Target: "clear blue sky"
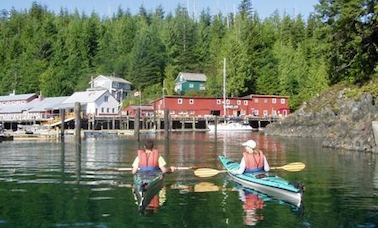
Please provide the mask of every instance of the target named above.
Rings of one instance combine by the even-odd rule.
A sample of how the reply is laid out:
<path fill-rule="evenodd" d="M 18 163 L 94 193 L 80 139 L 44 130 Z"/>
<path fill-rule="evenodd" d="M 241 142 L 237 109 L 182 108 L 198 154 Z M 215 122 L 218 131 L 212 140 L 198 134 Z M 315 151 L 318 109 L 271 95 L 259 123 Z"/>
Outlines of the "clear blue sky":
<path fill-rule="evenodd" d="M 5 9 L 9 10 L 13 7 L 17 10 L 29 9 L 33 1 L 37 2 L 48 7 L 48 9 L 57 12 L 63 7 L 72 12 L 75 8 L 89 15 L 93 10 L 101 16 L 111 16 L 118 8 L 120 6 L 124 9 L 130 9 L 133 14 L 137 13 L 139 8 L 142 4 L 149 11 L 154 10 L 159 5 L 161 4 L 166 13 L 172 11 L 180 4 L 185 7 L 187 7 L 191 15 L 198 15 L 201 10 L 209 7 L 211 14 L 213 15 L 220 11 L 226 13 L 236 11 L 240 3 L 240 0 L 0 0 L 0 9 Z M 260 17 L 264 18 L 269 16 L 277 9 L 281 15 L 285 12 L 292 16 L 300 13 L 306 19 L 310 13 L 314 11 L 314 5 L 318 3 L 319 0 L 252 0 L 253 7 Z"/>

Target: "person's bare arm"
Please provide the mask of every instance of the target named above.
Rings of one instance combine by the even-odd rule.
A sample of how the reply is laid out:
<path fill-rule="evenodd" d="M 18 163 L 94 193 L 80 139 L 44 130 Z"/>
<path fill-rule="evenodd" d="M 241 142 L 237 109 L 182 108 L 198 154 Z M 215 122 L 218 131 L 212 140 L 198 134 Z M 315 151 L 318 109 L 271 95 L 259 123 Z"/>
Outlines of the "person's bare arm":
<path fill-rule="evenodd" d="M 166 166 L 162 166 L 160 167 L 159 167 L 163 173 L 173 173 L 174 172 L 176 168 L 173 166 L 167 168 Z"/>
<path fill-rule="evenodd" d="M 134 174 L 138 171 L 139 161 L 138 157 L 136 158 L 135 159 L 132 165 L 132 174 Z"/>

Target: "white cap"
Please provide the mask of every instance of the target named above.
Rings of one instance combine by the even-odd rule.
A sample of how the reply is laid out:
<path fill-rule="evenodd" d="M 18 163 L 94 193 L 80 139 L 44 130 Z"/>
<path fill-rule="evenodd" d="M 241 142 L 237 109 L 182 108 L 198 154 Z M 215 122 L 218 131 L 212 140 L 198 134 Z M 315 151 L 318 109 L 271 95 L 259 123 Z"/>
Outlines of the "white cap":
<path fill-rule="evenodd" d="M 256 142 L 253 140 L 249 140 L 245 142 L 242 144 L 242 146 L 249 147 L 253 149 L 256 147 Z"/>

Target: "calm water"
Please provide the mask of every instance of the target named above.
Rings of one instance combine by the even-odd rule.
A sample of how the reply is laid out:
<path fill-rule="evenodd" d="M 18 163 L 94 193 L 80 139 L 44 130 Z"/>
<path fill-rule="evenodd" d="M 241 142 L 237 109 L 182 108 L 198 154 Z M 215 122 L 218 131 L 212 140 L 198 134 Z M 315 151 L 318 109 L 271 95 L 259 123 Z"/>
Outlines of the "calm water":
<path fill-rule="evenodd" d="M 219 174 L 210 178 L 201 178 L 194 176 L 192 171 L 178 171 L 165 179 L 164 187 L 157 196 L 159 207 L 139 214 L 132 190 L 132 175 L 128 172 L 119 172 L 114 169 L 122 167 L 131 167 L 138 145 L 134 137 L 113 137 L 89 138 L 82 141 L 81 151 L 78 152 L 71 138 L 67 138 L 64 143 L 39 141 L 35 142 L 19 141 L 0 143 L 0 227 L 243 227 L 247 224 L 265 227 L 378 227 L 378 164 L 377 155 L 321 148 L 321 142 L 308 139 L 267 137 L 253 133 L 218 135 L 217 139 L 207 133 L 173 133 L 168 143 L 164 141 L 162 135 L 145 135 L 141 137 L 155 137 L 157 146 L 170 164 L 177 166 L 190 166 L 220 168 L 217 155 L 224 154 L 236 160 L 241 158 L 241 143 L 251 138 L 256 140 L 260 148 L 265 151 L 271 166 L 280 166 L 291 162 L 300 161 L 306 163 L 306 170 L 294 173 L 279 171 L 279 175 L 289 180 L 299 181 L 305 185 L 304 208 L 298 208 L 257 193 L 244 190 L 229 180 L 225 174 Z"/>

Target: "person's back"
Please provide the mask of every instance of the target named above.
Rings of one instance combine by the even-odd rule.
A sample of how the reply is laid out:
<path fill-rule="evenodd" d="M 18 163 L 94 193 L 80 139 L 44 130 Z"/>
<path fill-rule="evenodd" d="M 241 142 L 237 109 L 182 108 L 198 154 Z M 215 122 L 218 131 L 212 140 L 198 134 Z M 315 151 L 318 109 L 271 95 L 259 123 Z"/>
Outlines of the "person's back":
<path fill-rule="evenodd" d="M 146 149 L 144 150 L 138 150 L 138 156 L 139 162 L 138 167 L 140 171 L 158 171 L 159 169 L 159 164 L 158 160 L 160 156 L 158 151 L 155 149 Z"/>
<path fill-rule="evenodd" d="M 265 156 L 261 150 L 255 149 L 256 147 L 256 142 L 253 140 L 249 140 L 241 145 L 245 147 L 245 151 L 243 153 L 243 157 L 241 160 L 240 165 L 238 170 L 236 170 L 230 171 L 234 174 L 238 174 L 249 173 L 253 172 L 266 171 L 266 172 L 270 170 L 270 168 Z"/>
<path fill-rule="evenodd" d="M 132 171 L 133 175 L 139 171 L 143 172 L 146 171 L 161 171 L 164 173 L 169 172 L 173 172 L 175 168 L 174 167 L 166 168 L 166 163 L 164 159 L 159 153 L 157 149 L 154 149 L 154 144 L 152 140 L 147 140 L 144 145 L 144 149 L 142 149 L 138 150 L 138 155 L 135 159 L 132 166 L 133 167 Z"/>
<path fill-rule="evenodd" d="M 245 163 L 245 170 L 244 172 L 252 173 L 253 172 L 263 171 L 264 169 L 264 157 L 265 157 L 261 151 L 259 150 L 255 150 L 251 153 L 245 152 L 244 151 L 243 156 Z"/>

